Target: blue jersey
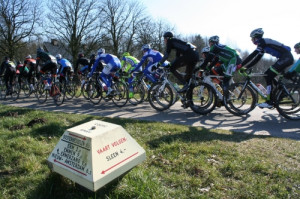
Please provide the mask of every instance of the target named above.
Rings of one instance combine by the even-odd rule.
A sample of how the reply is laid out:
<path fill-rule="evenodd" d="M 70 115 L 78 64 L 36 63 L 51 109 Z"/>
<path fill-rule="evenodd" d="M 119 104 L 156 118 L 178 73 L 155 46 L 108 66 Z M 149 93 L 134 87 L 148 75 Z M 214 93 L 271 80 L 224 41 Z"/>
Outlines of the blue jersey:
<path fill-rule="evenodd" d="M 148 61 L 148 63 L 146 67 L 144 68 L 146 68 L 151 65 L 158 62 L 162 59 L 163 55 L 163 54 L 158 51 L 150 49 L 146 52 L 145 52 L 141 60 L 138 65 L 134 68 L 132 72 L 134 72 L 138 70 L 144 63 L 146 61 Z"/>
<path fill-rule="evenodd" d="M 91 72 L 91 74 L 95 71 L 98 66 L 98 64 L 102 64 L 103 63 L 107 65 L 110 65 L 111 67 L 110 72 L 115 71 L 121 68 L 121 63 L 120 61 L 115 55 L 102 53 L 103 54 L 98 55 L 93 65 Z"/>
<path fill-rule="evenodd" d="M 72 71 L 72 65 L 68 60 L 63 58 L 63 59 L 58 60 L 57 62 L 60 66 L 60 71 L 59 69 L 58 74 L 62 73 L 63 69 L 67 67 L 70 67 Z"/>

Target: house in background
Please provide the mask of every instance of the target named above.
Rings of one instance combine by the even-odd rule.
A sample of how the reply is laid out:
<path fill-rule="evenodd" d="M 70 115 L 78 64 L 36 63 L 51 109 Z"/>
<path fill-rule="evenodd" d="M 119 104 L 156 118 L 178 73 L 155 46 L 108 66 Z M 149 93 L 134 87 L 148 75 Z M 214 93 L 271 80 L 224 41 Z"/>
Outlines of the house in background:
<path fill-rule="evenodd" d="M 63 46 L 59 44 L 59 41 L 55 39 L 51 39 L 51 42 L 44 42 L 43 45 L 44 50 L 50 53 L 51 55 L 56 56 L 57 54 L 61 54 L 63 58 L 65 58 L 72 62 L 73 59 L 71 55 L 65 50 Z"/>

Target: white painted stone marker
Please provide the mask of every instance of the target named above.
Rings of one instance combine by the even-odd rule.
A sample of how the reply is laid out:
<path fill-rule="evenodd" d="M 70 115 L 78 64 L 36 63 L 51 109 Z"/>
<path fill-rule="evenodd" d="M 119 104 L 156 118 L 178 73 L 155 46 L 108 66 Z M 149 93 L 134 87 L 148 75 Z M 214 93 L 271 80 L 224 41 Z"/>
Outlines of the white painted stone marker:
<path fill-rule="evenodd" d="M 97 120 L 94 120 L 66 130 L 60 139 L 58 143 L 48 158 L 48 165 L 51 170 L 62 175 L 92 191 L 96 191 L 108 183 L 125 173 L 146 159 L 146 154 L 144 149 L 128 134 L 124 128 L 119 125 L 114 124 Z"/>

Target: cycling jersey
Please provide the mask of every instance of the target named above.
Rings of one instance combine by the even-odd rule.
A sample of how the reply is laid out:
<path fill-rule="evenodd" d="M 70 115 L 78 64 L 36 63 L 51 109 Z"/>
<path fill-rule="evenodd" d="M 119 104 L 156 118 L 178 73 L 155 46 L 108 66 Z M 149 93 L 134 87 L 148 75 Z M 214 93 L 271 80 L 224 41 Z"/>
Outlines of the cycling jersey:
<path fill-rule="evenodd" d="M 298 61 L 293 64 L 291 68 L 290 68 L 288 72 L 292 72 L 295 71 L 299 73 L 300 73 L 300 59 L 298 59 Z"/>
<path fill-rule="evenodd" d="M 65 68 L 70 68 L 71 71 L 73 71 L 72 65 L 68 60 L 63 58 L 63 59 L 58 60 L 58 65 L 59 63 L 60 67 L 57 74 L 61 74 L 65 75 L 64 72 Z"/>
<path fill-rule="evenodd" d="M 243 67 L 245 65 L 247 65 L 247 68 L 249 68 L 253 66 L 261 59 L 265 52 L 279 59 L 284 57 L 285 55 L 289 54 L 291 50 L 290 47 L 286 46 L 283 44 L 274 40 L 265 38 L 259 38 L 257 42 L 257 46 L 256 50 L 249 55 L 242 63 Z M 253 60 L 252 61 L 252 62 L 249 61 Z"/>
<path fill-rule="evenodd" d="M 91 71 L 89 74 L 89 76 L 91 76 L 99 65 L 101 65 L 103 68 L 103 64 L 102 63 L 106 64 L 102 71 L 101 75 L 100 76 L 101 78 L 107 86 L 108 87 L 112 86 L 111 85 L 112 77 L 111 73 L 114 72 L 118 71 L 121 67 L 121 65 L 120 61 L 115 55 L 102 53 L 103 54 L 98 55 L 93 66 Z"/>
<path fill-rule="evenodd" d="M 149 49 L 149 50 L 145 52 L 141 60 L 131 72 L 135 72 L 136 71 L 141 70 L 141 66 L 145 63 L 146 60 L 147 62 L 147 66 L 144 68 L 147 68 L 155 63 L 159 62 L 162 59 L 163 55 L 163 54 L 158 51 L 151 49 Z"/>
<path fill-rule="evenodd" d="M 123 56 L 121 62 L 121 67 L 124 72 L 129 72 L 129 70 L 136 67 L 136 66 L 140 61 L 136 58 L 132 56 Z M 140 66 L 138 70 L 141 71 L 141 67 Z"/>

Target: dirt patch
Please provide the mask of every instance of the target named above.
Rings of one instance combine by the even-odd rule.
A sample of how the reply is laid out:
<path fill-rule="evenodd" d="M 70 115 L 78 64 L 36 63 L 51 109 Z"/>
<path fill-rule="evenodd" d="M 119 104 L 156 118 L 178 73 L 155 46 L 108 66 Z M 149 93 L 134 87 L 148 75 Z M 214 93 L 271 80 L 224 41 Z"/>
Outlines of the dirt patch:
<path fill-rule="evenodd" d="M 42 124 L 46 123 L 47 120 L 43 118 L 36 118 L 32 120 L 27 124 L 28 127 L 32 127 L 33 125 L 41 123 Z"/>

